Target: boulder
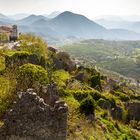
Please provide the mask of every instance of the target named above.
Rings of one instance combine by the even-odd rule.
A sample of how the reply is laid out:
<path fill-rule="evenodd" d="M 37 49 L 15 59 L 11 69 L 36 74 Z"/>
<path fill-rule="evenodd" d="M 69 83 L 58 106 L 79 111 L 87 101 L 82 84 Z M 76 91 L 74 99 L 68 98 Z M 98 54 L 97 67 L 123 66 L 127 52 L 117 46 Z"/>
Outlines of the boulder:
<path fill-rule="evenodd" d="M 66 140 L 67 124 L 67 112 L 68 108 L 65 102 L 63 101 L 55 100 L 53 106 L 49 106 L 51 105 L 45 103 L 43 99 L 36 95 L 31 88 L 25 92 L 21 92 L 19 95 L 19 99 L 12 109 L 8 111 L 5 117 L 5 121 L 3 126 L 0 129 L 0 140 Z"/>
<path fill-rule="evenodd" d="M 138 101 L 133 101 L 129 102 L 125 104 L 126 108 L 128 111 L 128 120 L 134 120 L 132 119 L 139 121 L 140 121 L 140 102 Z"/>

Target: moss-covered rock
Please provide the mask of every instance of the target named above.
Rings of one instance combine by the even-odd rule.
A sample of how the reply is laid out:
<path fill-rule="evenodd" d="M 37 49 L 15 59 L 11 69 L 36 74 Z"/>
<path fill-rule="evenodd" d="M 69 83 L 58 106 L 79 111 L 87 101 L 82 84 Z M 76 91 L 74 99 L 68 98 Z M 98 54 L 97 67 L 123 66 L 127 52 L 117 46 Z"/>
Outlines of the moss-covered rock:
<path fill-rule="evenodd" d="M 96 104 L 92 97 L 90 96 L 89 96 L 83 100 L 80 104 L 80 108 L 79 106 L 80 110 L 80 112 L 84 113 L 86 115 L 94 114 L 95 107 L 96 105 L 94 104 Z"/>

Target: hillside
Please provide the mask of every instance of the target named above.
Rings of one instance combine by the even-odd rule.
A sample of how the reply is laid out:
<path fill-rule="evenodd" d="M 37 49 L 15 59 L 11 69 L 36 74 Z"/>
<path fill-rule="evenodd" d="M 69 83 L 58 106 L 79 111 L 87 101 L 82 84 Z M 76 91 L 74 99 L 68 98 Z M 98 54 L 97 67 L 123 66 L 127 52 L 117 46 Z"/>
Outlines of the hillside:
<path fill-rule="evenodd" d="M 84 40 L 86 41 L 77 42 L 70 44 L 65 45 L 62 47 L 61 48 L 72 55 L 81 62 L 85 64 L 86 65 L 95 65 L 98 67 L 117 72 L 125 76 L 137 79 L 138 80 L 140 79 L 139 70 L 139 56 L 140 42 L 138 41 L 116 41 L 96 40 Z"/>
<path fill-rule="evenodd" d="M 52 131 L 62 136 L 65 131 L 62 126 L 66 126 L 65 121 L 66 115 L 62 107 L 65 102 L 58 102 L 58 98 L 56 92 L 59 93 L 60 98 L 66 102 L 68 106 L 67 138 L 67 140 L 78 140 L 82 139 L 89 140 L 127 140 L 140 140 L 140 123 L 139 125 L 140 117 L 140 97 L 135 88 L 137 87 L 131 85 L 131 81 L 121 78 L 117 81 L 101 74 L 94 66 L 90 67 L 81 65 L 77 66 L 75 62 L 68 53 L 59 51 L 52 47 L 48 47 L 45 41 L 38 37 L 27 34 L 22 34 L 19 39 L 20 41 L 20 46 L 15 46 L 12 50 L 5 47 L 0 49 L 0 115 L 0 139 L 4 136 L 20 138 L 33 138 L 36 140 L 48 140 L 47 138 Z M 51 97 L 54 96 L 56 106 L 52 106 L 51 102 L 47 104 L 48 100 L 53 98 Z M 63 128 L 59 134 L 56 130 L 59 125 Z M 48 123 L 51 127 L 54 124 L 55 128 L 48 127 Z M 4 126 L 5 133 L 1 131 Z M 50 118 L 51 123 L 45 118 Z M 5 126 L 13 126 L 12 129 Z M 100 40 L 96 40 L 96 43 L 100 42 Z M 62 123 L 55 124 L 57 121 Z M 45 97 L 49 95 L 50 99 Z M 51 85 L 55 85 L 52 89 Z M 133 49 L 131 46 L 129 50 Z M 44 127 L 46 124 L 48 128 Z M 62 117 L 57 114 L 63 115 Z M 86 44 L 86 41 L 82 42 Z M 15 124 L 21 124 L 18 126 Z M 12 134 L 16 136 L 11 136 Z M 47 109 L 51 107 L 51 109 Z M 53 139 L 57 140 L 57 138 Z"/>

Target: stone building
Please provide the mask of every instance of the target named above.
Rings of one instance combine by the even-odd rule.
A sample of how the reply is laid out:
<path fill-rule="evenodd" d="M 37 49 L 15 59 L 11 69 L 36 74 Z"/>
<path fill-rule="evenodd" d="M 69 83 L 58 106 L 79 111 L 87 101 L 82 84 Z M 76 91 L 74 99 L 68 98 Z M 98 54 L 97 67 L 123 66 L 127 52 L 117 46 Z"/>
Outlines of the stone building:
<path fill-rule="evenodd" d="M 9 42 L 7 41 L 13 41 L 17 40 L 18 36 L 18 30 L 16 25 L 11 25 L 13 26 L 0 26 L 0 39 L 1 43 L 2 41 L 7 42 L 5 41 Z"/>

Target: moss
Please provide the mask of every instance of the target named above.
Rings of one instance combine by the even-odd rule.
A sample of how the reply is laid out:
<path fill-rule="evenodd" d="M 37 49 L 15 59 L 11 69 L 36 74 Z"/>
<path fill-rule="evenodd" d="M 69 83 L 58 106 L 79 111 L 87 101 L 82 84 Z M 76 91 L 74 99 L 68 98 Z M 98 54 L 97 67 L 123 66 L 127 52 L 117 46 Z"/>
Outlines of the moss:
<path fill-rule="evenodd" d="M 18 59 L 24 59 L 28 57 L 30 55 L 29 52 L 23 51 L 18 51 L 16 52 L 11 56 Z"/>

